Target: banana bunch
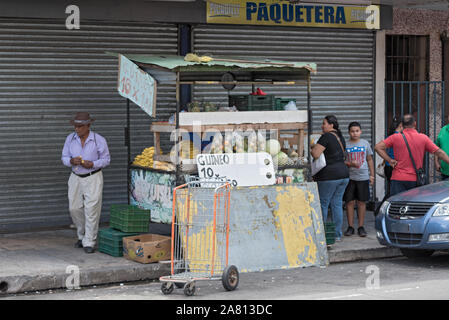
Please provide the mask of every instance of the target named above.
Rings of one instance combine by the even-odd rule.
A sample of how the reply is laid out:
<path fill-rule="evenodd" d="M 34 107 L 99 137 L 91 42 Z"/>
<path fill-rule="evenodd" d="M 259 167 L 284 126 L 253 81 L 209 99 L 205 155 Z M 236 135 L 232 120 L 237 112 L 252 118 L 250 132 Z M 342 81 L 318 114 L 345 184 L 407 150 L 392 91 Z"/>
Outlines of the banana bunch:
<path fill-rule="evenodd" d="M 145 148 L 141 154 L 136 156 L 132 164 L 135 165 L 137 165 L 143 167 L 147 167 L 152 168 L 154 163 L 153 159 L 154 153 L 154 147 L 148 147 L 150 148 Z"/>
<path fill-rule="evenodd" d="M 158 170 L 169 171 L 175 171 L 176 169 L 175 165 L 172 164 L 172 163 L 160 161 L 154 161 L 153 168 Z"/>

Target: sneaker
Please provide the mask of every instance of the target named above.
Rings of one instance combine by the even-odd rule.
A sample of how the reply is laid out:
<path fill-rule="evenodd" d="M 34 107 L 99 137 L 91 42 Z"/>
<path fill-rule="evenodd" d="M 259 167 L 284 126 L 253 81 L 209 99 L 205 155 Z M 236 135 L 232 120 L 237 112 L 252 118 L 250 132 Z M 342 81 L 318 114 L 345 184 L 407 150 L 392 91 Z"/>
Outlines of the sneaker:
<path fill-rule="evenodd" d="M 367 235 L 367 234 L 363 226 L 361 227 L 359 227 L 358 230 L 358 235 L 361 237 L 366 237 Z"/>
<path fill-rule="evenodd" d="M 79 240 L 75 243 L 74 247 L 77 248 L 83 248 L 82 242 L 83 241 Z"/>
<path fill-rule="evenodd" d="M 340 242 L 343 240 L 339 237 L 336 237 L 335 240 L 336 242 Z"/>
<path fill-rule="evenodd" d="M 355 231 L 353 227 L 349 226 L 348 227 L 345 233 L 344 234 L 345 236 L 349 236 L 353 235 Z"/>

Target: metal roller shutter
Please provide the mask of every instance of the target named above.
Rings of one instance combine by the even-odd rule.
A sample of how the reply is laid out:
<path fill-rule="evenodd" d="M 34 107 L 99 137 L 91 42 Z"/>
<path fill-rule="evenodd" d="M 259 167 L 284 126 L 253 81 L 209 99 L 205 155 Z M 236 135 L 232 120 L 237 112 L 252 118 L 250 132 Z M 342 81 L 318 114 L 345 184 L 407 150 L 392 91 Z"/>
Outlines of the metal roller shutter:
<path fill-rule="evenodd" d="M 372 129 L 373 83 L 373 54 L 374 36 L 373 31 L 345 29 L 297 28 L 219 25 L 199 25 L 193 28 L 193 47 L 196 54 L 229 55 L 243 57 L 249 59 L 264 59 L 268 58 L 289 61 L 313 62 L 317 64 L 318 73 L 312 76 L 312 92 L 311 107 L 313 111 L 312 131 L 320 134 L 322 118 L 329 114 L 337 115 L 343 134 L 347 137 L 347 127 L 350 121 L 359 121 L 362 126 L 364 139 L 371 141 Z M 280 97 L 295 98 L 300 109 L 307 109 L 306 86 L 268 86 L 261 88 L 266 92 Z M 221 87 L 201 86 L 195 86 L 193 90 L 193 99 L 208 100 L 223 104 L 227 104 L 227 93 Z M 231 91 L 232 94 L 244 94 L 252 91 L 249 86 L 240 86 Z"/>
<path fill-rule="evenodd" d="M 91 129 L 106 137 L 112 157 L 111 165 L 104 171 L 103 220 L 107 217 L 111 203 L 127 203 L 127 149 L 124 143 L 124 128 L 126 124 L 126 100 L 119 95 L 116 89 L 117 75 L 117 58 L 105 55 L 104 51 L 153 54 L 177 54 L 177 26 L 160 24 L 81 21 L 81 28 L 77 30 L 66 30 L 65 21 L 25 19 L 0 19 L 0 138 L 3 144 L 0 153 L 0 232 L 12 232 L 42 228 L 66 226 L 71 222 L 68 211 L 67 188 L 69 169 L 63 166 L 60 159 L 65 137 L 74 130 L 68 122 L 77 111 L 88 111 L 96 120 Z M 131 133 L 132 157 L 154 143 L 149 130 L 151 118 L 131 102 Z M 161 85 L 158 89 L 157 104 L 158 120 L 167 120 L 176 108 L 175 88 Z"/>

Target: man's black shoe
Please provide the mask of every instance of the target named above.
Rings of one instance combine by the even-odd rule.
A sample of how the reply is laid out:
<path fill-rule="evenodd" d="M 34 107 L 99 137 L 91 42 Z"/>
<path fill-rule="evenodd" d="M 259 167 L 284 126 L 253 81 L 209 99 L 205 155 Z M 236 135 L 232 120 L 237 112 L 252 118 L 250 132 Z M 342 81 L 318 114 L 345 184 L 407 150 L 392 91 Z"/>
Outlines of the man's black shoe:
<path fill-rule="evenodd" d="M 95 249 L 94 251 L 94 248 L 90 247 L 84 247 L 84 249 L 85 253 L 89 253 L 90 255 L 90 253 L 94 253 Z"/>
<path fill-rule="evenodd" d="M 345 236 L 349 236 L 353 235 L 355 231 L 353 227 L 349 226 L 344 234 Z"/>
<path fill-rule="evenodd" d="M 74 247 L 77 248 L 83 248 L 82 242 L 83 241 L 79 240 L 75 243 Z"/>
<path fill-rule="evenodd" d="M 363 226 L 361 227 L 359 227 L 358 230 L 358 235 L 361 237 L 366 237 L 367 235 L 367 234 Z"/>

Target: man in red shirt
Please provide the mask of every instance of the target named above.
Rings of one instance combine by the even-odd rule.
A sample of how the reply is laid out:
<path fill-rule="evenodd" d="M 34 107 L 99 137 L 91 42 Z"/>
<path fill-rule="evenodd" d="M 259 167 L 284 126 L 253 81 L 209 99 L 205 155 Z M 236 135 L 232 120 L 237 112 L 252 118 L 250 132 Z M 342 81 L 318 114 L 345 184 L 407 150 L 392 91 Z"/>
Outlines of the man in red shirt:
<path fill-rule="evenodd" d="M 393 171 L 391 179 L 391 189 L 390 196 L 416 187 L 417 176 L 411 160 L 409 152 L 402 134 L 396 133 L 375 145 L 375 150 L 379 155 L 393 167 Z M 449 159 L 448 155 L 431 141 L 429 137 L 416 131 L 416 122 L 414 118 L 411 114 L 405 114 L 402 120 L 404 134 L 410 147 L 417 169 L 422 168 L 423 164 L 423 159 L 426 151 L 435 155 L 442 160 L 449 164 Z M 393 147 L 395 159 L 390 158 L 385 150 Z"/>

